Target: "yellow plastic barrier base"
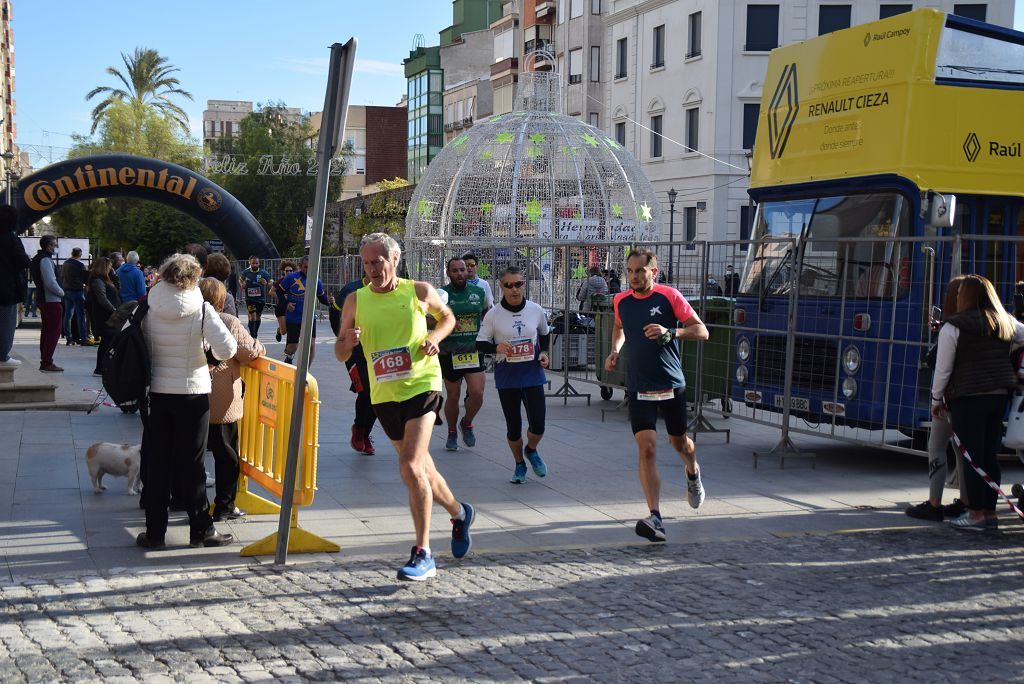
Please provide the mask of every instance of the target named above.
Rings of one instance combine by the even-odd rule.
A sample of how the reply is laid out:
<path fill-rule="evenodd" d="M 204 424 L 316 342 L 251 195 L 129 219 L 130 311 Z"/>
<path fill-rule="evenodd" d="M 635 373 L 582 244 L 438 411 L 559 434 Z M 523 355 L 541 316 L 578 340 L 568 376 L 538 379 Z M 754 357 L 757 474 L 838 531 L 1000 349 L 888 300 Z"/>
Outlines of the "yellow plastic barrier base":
<path fill-rule="evenodd" d="M 297 527 L 292 527 L 289 534 L 288 547 L 288 553 L 336 553 L 340 551 L 340 546 L 315 534 Z M 275 555 L 277 548 L 278 533 L 276 532 L 243 548 L 239 554 L 244 557 L 268 555 Z"/>
<path fill-rule="evenodd" d="M 256 515 L 269 514 L 279 514 L 281 509 L 279 504 L 273 502 L 248 491 L 244 491 L 240 489 L 236 495 L 235 504 L 238 508 L 244 511 L 248 514 Z"/>

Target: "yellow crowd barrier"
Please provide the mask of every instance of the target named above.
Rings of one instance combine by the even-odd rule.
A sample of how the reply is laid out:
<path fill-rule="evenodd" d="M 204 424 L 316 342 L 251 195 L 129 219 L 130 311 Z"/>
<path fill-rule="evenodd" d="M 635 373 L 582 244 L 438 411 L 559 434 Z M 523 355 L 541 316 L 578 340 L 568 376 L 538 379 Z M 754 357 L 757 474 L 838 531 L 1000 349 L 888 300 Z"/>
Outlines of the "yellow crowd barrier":
<path fill-rule="evenodd" d="M 279 500 L 283 494 L 283 483 L 292 410 L 296 368 L 292 365 L 260 357 L 241 369 L 241 376 L 245 385 L 243 417 L 239 424 L 240 474 L 236 505 L 249 514 L 279 514 L 281 505 L 249 491 L 249 481 L 254 482 Z M 319 411 L 318 385 L 312 375 L 308 375 L 303 410 L 304 428 L 297 469 L 288 546 L 288 553 L 339 552 L 340 546 L 298 527 L 298 507 L 308 505 L 313 501 L 316 487 Z M 276 532 L 241 549 L 241 556 L 274 555 L 278 538 Z"/>

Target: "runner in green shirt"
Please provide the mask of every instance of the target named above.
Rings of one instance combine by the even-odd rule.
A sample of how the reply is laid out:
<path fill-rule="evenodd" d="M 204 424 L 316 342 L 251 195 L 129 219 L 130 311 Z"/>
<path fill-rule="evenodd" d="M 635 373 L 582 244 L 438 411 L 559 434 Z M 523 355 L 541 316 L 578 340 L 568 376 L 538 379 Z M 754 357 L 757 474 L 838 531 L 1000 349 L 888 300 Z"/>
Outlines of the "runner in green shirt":
<path fill-rule="evenodd" d="M 468 272 L 464 259 L 456 257 L 449 260 L 446 269 L 449 283 L 441 288 L 447 295 L 447 304 L 455 315 L 456 323 L 454 331 L 440 343 L 439 359 L 446 392 L 444 411 L 448 426 L 446 449 L 451 452 L 459 449 L 457 431 L 461 429 L 464 443 L 469 447 L 474 447 L 476 442 L 473 427 L 473 420 L 482 406 L 484 386 L 484 369 L 480 353 L 476 350 L 476 340 L 482 318 L 487 309 L 485 293 L 482 288 L 468 283 Z M 463 378 L 466 383 L 465 414 L 460 422 L 459 418 L 459 404 Z"/>

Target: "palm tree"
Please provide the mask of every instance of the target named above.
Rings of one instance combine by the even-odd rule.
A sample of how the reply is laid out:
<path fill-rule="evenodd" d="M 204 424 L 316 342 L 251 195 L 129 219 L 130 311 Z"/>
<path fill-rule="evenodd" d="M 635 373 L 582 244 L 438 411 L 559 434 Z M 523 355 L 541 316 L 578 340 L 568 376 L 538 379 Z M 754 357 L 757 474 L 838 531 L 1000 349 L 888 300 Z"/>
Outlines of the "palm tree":
<path fill-rule="evenodd" d="M 114 67 L 107 67 L 106 72 L 120 80 L 126 89 L 100 86 L 93 89 L 84 97 L 87 101 L 102 93 L 107 95 L 92 111 L 92 135 L 102 121 L 107 110 L 114 103 L 125 100 L 154 109 L 176 122 L 185 133 L 189 134 L 188 117 L 184 110 L 171 100 L 171 96 L 179 95 L 192 100 L 192 95 L 179 87 L 180 81 L 171 75 L 180 69 L 167 64 L 167 58 L 162 56 L 154 49 L 137 47 L 131 56 L 121 53 L 125 68 L 125 73 Z"/>

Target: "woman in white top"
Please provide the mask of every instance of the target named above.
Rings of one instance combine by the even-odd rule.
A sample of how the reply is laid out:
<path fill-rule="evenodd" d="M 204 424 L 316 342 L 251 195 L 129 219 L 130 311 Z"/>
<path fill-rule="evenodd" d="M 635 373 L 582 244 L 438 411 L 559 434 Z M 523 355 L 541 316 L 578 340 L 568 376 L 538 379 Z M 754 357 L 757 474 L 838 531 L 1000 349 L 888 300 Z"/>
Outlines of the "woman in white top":
<path fill-rule="evenodd" d="M 168 258 L 160 267 L 160 281 L 151 290 L 147 299 L 149 310 L 141 324 L 150 352 L 151 380 L 148 421 L 144 429 L 142 451 L 146 532 L 138 535 L 137 544 L 145 548 L 163 548 L 168 519 L 168 506 L 172 489 L 184 502 L 190 520 L 190 546 L 220 546 L 234 541 L 232 535 L 216 533 L 208 508 L 203 460 L 206 451 L 210 408 L 211 377 L 208 368 L 206 349 L 218 360 L 229 359 L 236 353 L 237 343 L 212 306 L 205 302 L 197 285 L 202 271 L 198 261 L 190 255 L 177 254 Z"/>
<path fill-rule="evenodd" d="M 544 371 L 548 366 L 549 328 L 543 311 L 539 305 L 526 299 L 524 289 L 526 281 L 520 268 L 512 266 L 505 269 L 500 278 L 503 297 L 499 305 L 489 310 L 482 320 L 477 339 L 477 349 L 484 353 L 496 353 L 495 381 L 507 427 L 507 440 L 515 462 L 512 483 L 521 484 L 526 482 L 527 460 L 536 476 L 546 477 L 547 467 L 537 450 L 545 429 L 545 415 L 546 411 L 544 389 L 546 378 Z M 528 426 L 525 450 L 522 436 L 522 407 L 526 409 Z"/>

